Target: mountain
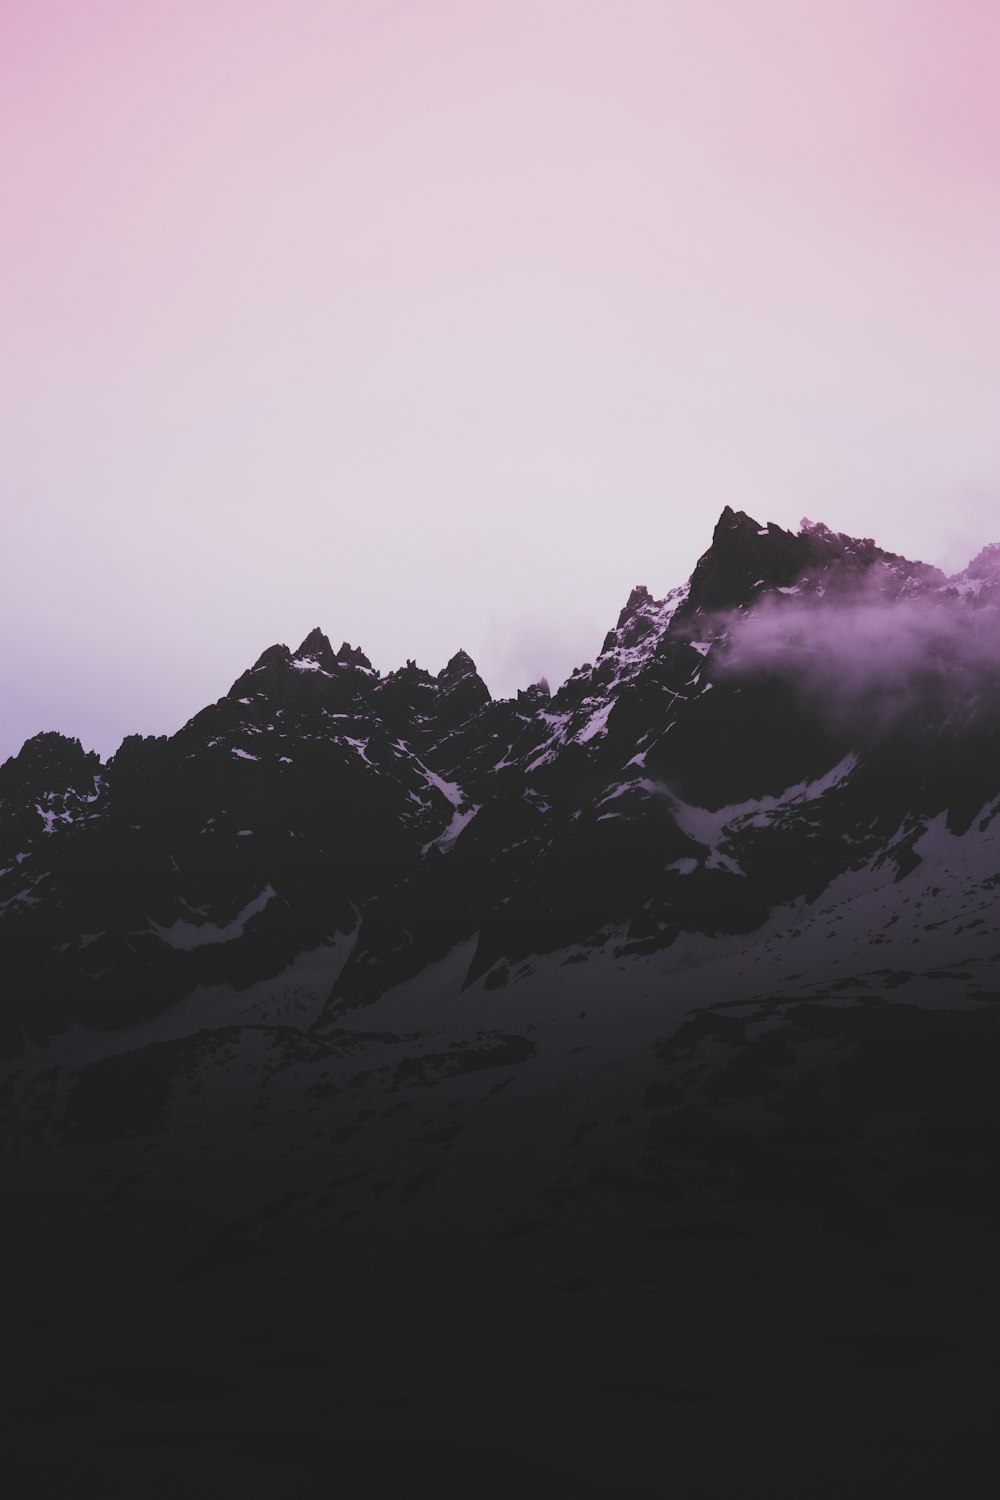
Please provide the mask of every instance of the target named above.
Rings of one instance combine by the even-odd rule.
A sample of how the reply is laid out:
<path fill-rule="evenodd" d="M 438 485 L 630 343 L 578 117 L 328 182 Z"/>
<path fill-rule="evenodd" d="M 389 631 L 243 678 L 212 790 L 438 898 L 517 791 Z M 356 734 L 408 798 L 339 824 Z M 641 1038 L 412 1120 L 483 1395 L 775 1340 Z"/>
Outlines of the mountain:
<path fill-rule="evenodd" d="M 543 683 L 495 701 L 464 650 L 435 676 L 411 663 L 383 677 L 359 648 L 312 630 L 296 651 L 271 645 L 227 692 L 169 738 L 129 737 L 106 764 L 59 734 L 39 734 L 0 768 L 0 931 L 5 1171 L 24 1313 L 10 1325 L 26 1375 L 18 1398 L 34 1494 L 58 1494 L 80 1453 L 107 1493 L 134 1484 L 140 1462 L 188 1483 L 191 1451 L 210 1447 L 216 1487 L 265 1468 L 292 1493 L 324 1494 L 330 1445 L 381 1489 L 429 1473 L 439 1493 L 558 1494 L 664 1494 L 727 1494 L 961 1494 L 992 1439 L 985 1365 L 998 1312 L 993 1265 L 1000 1214 L 1000 971 L 1000 543 L 987 547 L 956 577 L 805 520 L 795 534 L 726 508 L 689 581 L 660 598 L 636 586 L 598 652 L 552 694 Z M 831 1457 L 828 1433 L 833 1392 L 844 1416 Z M 53 1431 L 61 1444 L 40 1459 L 34 1437 Z M 925 1423 L 935 1442 L 914 1450 L 910 1435 Z"/>

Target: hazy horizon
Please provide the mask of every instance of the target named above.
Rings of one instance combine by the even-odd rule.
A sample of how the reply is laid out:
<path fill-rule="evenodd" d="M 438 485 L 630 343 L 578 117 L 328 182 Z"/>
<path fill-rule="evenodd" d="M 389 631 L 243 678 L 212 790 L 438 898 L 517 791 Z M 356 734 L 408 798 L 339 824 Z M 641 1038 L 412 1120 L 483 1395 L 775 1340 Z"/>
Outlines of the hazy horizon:
<path fill-rule="evenodd" d="M 45 1 L 0 11 L 0 184 L 6 208 L 0 296 L 0 438 L 5 526 L 0 761 L 34 733 L 56 728 L 109 755 L 127 733 L 172 733 L 277 640 L 295 647 L 313 625 L 362 647 L 383 673 L 413 658 L 433 672 L 464 647 L 497 697 L 592 659 L 635 583 L 659 596 L 687 578 L 725 504 L 794 530 L 803 515 L 954 573 L 1000 532 L 1000 95 L 1000 9 L 976 0 L 873 0 L 834 8 L 779 0 L 682 0 L 334 3 Z"/>

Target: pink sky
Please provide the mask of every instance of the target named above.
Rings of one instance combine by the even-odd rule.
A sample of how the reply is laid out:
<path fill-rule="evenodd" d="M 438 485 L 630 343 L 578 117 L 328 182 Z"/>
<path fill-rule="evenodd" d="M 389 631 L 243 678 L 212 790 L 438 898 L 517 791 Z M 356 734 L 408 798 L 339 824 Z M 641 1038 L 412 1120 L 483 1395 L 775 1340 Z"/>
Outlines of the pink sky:
<path fill-rule="evenodd" d="M 276 639 L 295 646 L 313 624 L 362 646 L 383 671 L 412 656 L 435 672 L 462 645 L 498 694 L 546 673 L 553 682 L 593 654 L 635 582 L 661 593 L 687 576 L 725 503 L 794 528 L 803 514 L 951 568 L 1000 531 L 1000 6 L 982 0 L 408 0 L 0 0 L 0 476 L 5 524 L 0 759 L 38 729 L 58 728 L 109 754 L 127 731 L 171 732 Z"/>

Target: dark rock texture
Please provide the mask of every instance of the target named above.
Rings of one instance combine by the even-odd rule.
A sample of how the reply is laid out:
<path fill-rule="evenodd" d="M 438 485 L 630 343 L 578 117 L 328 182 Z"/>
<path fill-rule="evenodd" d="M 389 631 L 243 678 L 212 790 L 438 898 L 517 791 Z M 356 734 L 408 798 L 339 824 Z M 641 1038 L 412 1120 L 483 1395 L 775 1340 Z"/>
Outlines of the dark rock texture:
<path fill-rule="evenodd" d="M 727 508 L 689 583 L 659 599 L 637 586 L 597 655 L 551 693 L 543 682 L 496 702 L 463 650 L 435 675 L 411 662 L 383 677 L 359 648 L 312 630 L 296 651 L 275 644 L 219 699 L 168 738 L 128 737 L 106 765 L 61 735 L 39 734 L 0 769 L 0 934 L 4 1197 L 18 1298 L 4 1333 L 18 1372 L 15 1495 L 376 1492 L 548 1496 L 971 1496 L 992 1466 L 1000 1161 L 1000 664 L 996 546 L 954 578 L 808 521 L 795 534 Z"/>

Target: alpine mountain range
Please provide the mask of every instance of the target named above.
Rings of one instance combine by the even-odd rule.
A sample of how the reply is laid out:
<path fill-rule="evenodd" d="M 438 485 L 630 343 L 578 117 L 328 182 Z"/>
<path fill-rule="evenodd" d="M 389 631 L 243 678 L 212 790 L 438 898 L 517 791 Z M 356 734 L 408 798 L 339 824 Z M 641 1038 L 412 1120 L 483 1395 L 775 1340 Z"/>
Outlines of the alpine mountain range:
<path fill-rule="evenodd" d="M 6 1198 L 17 1265 L 7 1336 L 15 1365 L 22 1493 L 172 1494 L 196 1472 L 213 1493 L 321 1496 L 349 1473 L 383 1492 L 535 1496 L 968 1495 L 992 1447 L 1000 1156 L 1000 543 L 951 576 L 815 522 L 790 532 L 726 508 L 689 581 L 660 598 L 636 586 L 598 653 L 552 693 L 543 681 L 497 701 L 461 649 L 436 676 L 411 662 L 383 677 L 360 649 L 313 630 L 296 650 L 274 644 L 221 696 L 170 737 L 130 736 L 107 762 L 61 734 L 41 732 L 0 768 L 0 1027 Z"/>

